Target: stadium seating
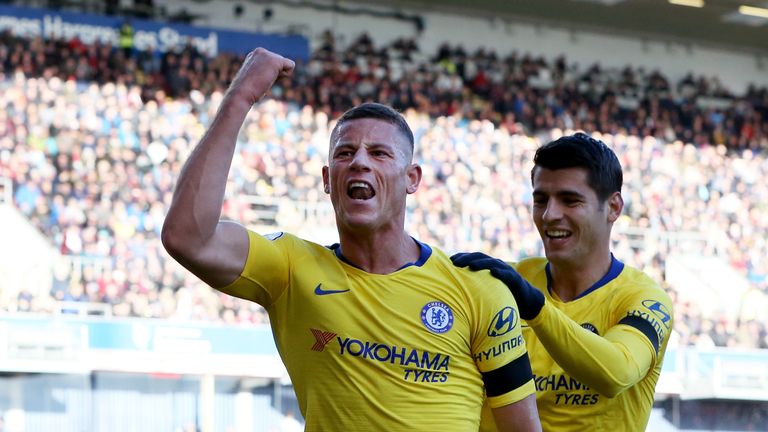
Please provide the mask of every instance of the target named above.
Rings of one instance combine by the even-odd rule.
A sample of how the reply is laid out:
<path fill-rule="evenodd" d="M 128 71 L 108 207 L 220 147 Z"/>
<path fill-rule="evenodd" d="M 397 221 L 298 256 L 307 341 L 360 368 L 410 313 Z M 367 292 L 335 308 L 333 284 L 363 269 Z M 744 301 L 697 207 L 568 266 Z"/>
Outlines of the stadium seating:
<path fill-rule="evenodd" d="M 684 106 L 664 103 L 666 111 L 657 115 L 670 124 L 639 128 L 633 121 L 633 110 L 611 109 L 612 86 L 632 84 L 641 103 L 654 105 L 653 89 L 673 87 L 661 76 L 638 77 L 629 69 L 617 74 L 594 67 L 586 74 L 565 76 L 565 58 L 552 65 L 531 57 L 499 59 L 491 52 L 477 53 L 471 61 L 495 68 L 524 71 L 515 81 L 500 80 L 491 87 L 510 89 L 499 93 L 478 82 L 477 71 L 464 54 L 447 46 L 434 56 L 436 63 L 413 64 L 399 82 L 390 81 L 374 68 L 387 68 L 387 61 L 374 62 L 370 40 L 362 38 L 342 53 L 319 52 L 293 80 L 280 82 L 276 100 L 263 103 L 246 121 L 224 214 L 263 230 L 287 229 L 332 243 L 332 214 L 318 184 L 331 119 L 350 104 L 377 95 L 404 110 L 418 137 L 417 157 L 424 166 L 424 186 L 410 207 L 409 222 L 420 238 L 452 250 L 480 249 L 510 259 L 542 253 L 527 207 L 529 159 L 537 145 L 571 128 L 603 131 L 600 136 L 620 153 L 626 172 L 626 216 L 618 225 L 617 255 L 665 279 L 664 263 L 678 255 L 694 269 L 708 259 L 725 260 L 756 302 L 765 302 L 765 242 L 750 235 L 765 229 L 764 210 L 756 205 L 765 191 L 756 181 L 764 169 L 764 152 L 740 149 L 765 147 L 765 124 L 744 137 L 744 111 L 700 108 L 699 118 L 720 116 L 720 123 L 741 124 L 724 135 L 741 137 L 730 147 L 716 144 L 715 130 L 701 129 L 699 135 L 675 122 Z M 142 87 L 99 81 L 98 68 L 80 81 L 64 81 L 68 74 L 45 61 L 28 72 L 5 62 L 14 81 L 6 83 L 3 146 L 6 156 L 3 166 L 5 196 L 13 195 L 16 208 L 48 237 L 66 262 L 64 275 L 53 281 L 48 293 L 34 286 L 35 296 L 93 304 L 92 314 L 102 314 L 100 304 L 109 304 L 116 316 L 177 317 L 230 322 L 263 322 L 266 318 L 260 307 L 216 294 L 168 260 L 157 239 L 173 184 L 173 175 L 203 131 L 238 60 L 225 55 L 211 60 L 189 53 L 212 68 L 222 68 L 220 85 L 183 92 L 162 79 L 163 69 L 139 70 L 158 79 Z M 702 328 L 716 328 L 720 320 L 730 336 L 716 339 L 715 345 L 766 347 L 765 327 L 754 314 L 742 317 L 740 296 L 726 311 L 715 295 L 704 306 L 707 317 L 689 316 L 685 306 L 677 322 L 681 345 L 699 343 Z M 561 88 L 590 77 L 603 88 L 603 97 L 579 104 L 579 92 L 547 96 L 541 72 Z M 696 286 L 677 277 L 678 301 L 689 303 Z M 676 87 L 688 91 L 712 88 L 688 77 Z M 44 47 L 40 42 L 7 36 L 12 47 Z M 342 98 L 324 100 L 323 90 L 330 84 Z M 365 58 L 351 67 L 339 59 L 353 54 Z M 66 312 L 54 302 L 38 300 L 36 306 Z M 753 101 L 764 89 L 753 89 L 752 93 L 732 101 Z M 85 48 L 79 52 L 103 53 L 108 61 L 115 51 Z M 764 106 L 756 101 L 748 112 L 758 118 Z M 533 106 L 545 106 L 545 117 L 529 115 Z M 19 309 L 18 300 L 5 298 L 6 309 Z M 61 111 L 76 93 L 76 110 Z M 418 89 L 404 83 L 433 82 Z M 451 76 L 457 78 L 454 91 L 447 83 Z M 687 135 L 699 145 L 683 144 Z M 65 41 L 47 41 L 52 47 Z"/>

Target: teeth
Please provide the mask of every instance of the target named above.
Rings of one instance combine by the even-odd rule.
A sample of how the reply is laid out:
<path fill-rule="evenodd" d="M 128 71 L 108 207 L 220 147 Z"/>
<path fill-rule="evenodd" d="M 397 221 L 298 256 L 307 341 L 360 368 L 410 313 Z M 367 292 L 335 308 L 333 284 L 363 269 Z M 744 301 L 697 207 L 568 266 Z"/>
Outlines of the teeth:
<path fill-rule="evenodd" d="M 375 192 L 369 184 L 365 182 L 361 181 L 353 181 L 349 183 L 347 193 L 349 197 L 355 199 L 366 200 L 371 198 L 375 196 Z"/>
<path fill-rule="evenodd" d="M 367 184 L 363 182 L 352 182 L 349 186 L 350 189 L 355 188 L 361 188 L 370 189 L 370 186 Z"/>
<path fill-rule="evenodd" d="M 554 230 L 552 231 L 547 231 L 547 235 L 550 237 L 554 237 L 558 238 L 565 237 L 569 234 L 568 233 L 567 231 L 558 230 Z"/>

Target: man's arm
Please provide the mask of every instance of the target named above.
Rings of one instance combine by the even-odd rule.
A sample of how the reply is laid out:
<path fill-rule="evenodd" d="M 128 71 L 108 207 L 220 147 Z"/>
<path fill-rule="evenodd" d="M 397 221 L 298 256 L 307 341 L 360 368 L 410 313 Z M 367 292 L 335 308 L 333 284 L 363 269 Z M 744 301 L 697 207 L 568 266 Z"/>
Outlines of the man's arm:
<path fill-rule="evenodd" d="M 653 366 L 661 343 L 650 323 L 646 321 L 638 322 L 637 326 L 619 324 L 608 330 L 604 336 L 597 335 L 585 329 L 562 312 L 546 303 L 534 320 L 527 321 L 539 340 L 553 359 L 572 377 L 589 386 L 605 396 L 614 397 L 637 383 L 644 378 Z"/>
<path fill-rule="evenodd" d="M 550 355 L 569 375 L 606 396 L 613 397 L 642 380 L 652 368 L 663 343 L 649 321 L 639 318 L 626 320 L 607 330 L 604 336 L 597 335 L 583 328 L 564 313 L 546 303 L 543 294 L 527 282 L 507 263 L 480 253 L 455 254 L 451 259 L 455 265 L 476 270 L 490 270 L 491 274 L 505 283 L 513 294 L 520 309 L 520 315 L 531 327 Z"/>
<path fill-rule="evenodd" d="M 293 72 L 294 62 L 258 47 L 248 55 L 228 90 L 215 117 L 205 135 L 186 161 L 177 182 L 170 207 L 163 225 L 161 237 L 164 246 L 171 256 L 203 281 L 214 287 L 222 287 L 234 281 L 239 277 L 248 256 L 249 242 L 247 231 L 243 226 L 232 222 L 220 221 L 227 179 L 235 149 L 237 135 L 252 105 L 259 101 L 277 79 Z"/>
<path fill-rule="evenodd" d="M 536 395 L 532 394 L 517 402 L 497 408 L 492 409 L 496 427 L 499 432 L 514 431 L 540 431 L 542 430 L 536 404 Z"/>
<path fill-rule="evenodd" d="M 481 431 L 490 427 L 482 417 L 487 417 L 488 412 L 485 407 L 490 407 L 492 412 L 495 425 L 494 432 L 513 431 L 541 431 L 541 425 L 536 404 L 536 395 L 533 377 L 528 356 L 524 354 L 501 368 L 488 372 L 483 372 L 483 377 L 486 393 L 486 398 L 481 419 Z"/>

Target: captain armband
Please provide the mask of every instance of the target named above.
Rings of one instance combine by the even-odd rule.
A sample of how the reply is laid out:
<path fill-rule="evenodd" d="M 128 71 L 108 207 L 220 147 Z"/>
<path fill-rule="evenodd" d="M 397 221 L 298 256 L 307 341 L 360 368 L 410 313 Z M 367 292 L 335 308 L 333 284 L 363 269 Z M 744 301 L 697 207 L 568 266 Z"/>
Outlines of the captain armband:
<path fill-rule="evenodd" d="M 501 367 L 494 370 L 482 373 L 482 377 L 485 387 L 487 396 L 492 397 L 502 395 L 520 387 L 533 379 L 533 375 L 528 355 L 526 352 L 525 354 Z"/>
<path fill-rule="evenodd" d="M 624 318 L 619 321 L 619 324 L 627 325 L 638 330 L 648 338 L 657 354 L 658 354 L 660 343 L 658 333 L 650 322 L 638 316 L 631 315 Z"/>

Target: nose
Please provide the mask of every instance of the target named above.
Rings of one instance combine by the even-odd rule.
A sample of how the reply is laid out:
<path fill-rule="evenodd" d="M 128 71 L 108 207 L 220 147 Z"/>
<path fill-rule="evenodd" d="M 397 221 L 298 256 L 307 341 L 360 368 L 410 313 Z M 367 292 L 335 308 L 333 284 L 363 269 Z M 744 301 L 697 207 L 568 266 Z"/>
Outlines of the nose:
<path fill-rule="evenodd" d="M 370 159 L 368 153 L 365 148 L 361 147 L 356 151 L 352 160 L 350 164 L 350 168 L 358 170 L 366 170 L 370 169 Z"/>
<path fill-rule="evenodd" d="M 563 214 L 562 209 L 559 203 L 555 200 L 549 200 L 542 214 L 542 220 L 546 222 L 555 221 L 561 219 Z"/>

